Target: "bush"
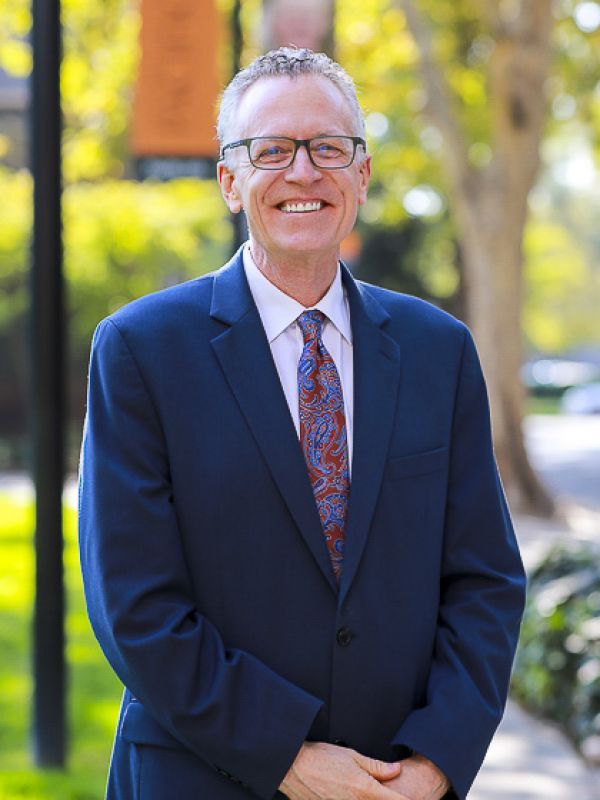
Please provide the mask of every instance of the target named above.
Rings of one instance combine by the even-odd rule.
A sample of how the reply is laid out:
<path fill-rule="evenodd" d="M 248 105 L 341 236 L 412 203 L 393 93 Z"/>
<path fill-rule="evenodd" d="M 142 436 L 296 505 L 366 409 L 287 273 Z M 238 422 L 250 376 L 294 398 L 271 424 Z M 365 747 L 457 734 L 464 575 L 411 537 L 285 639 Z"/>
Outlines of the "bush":
<path fill-rule="evenodd" d="M 84 407 L 87 364 L 91 335 L 99 320 L 134 298 L 220 267 L 229 255 L 231 234 L 227 211 L 215 181 L 178 180 L 167 183 L 124 181 L 74 184 L 66 187 L 63 198 L 64 249 L 68 338 L 68 410 L 72 439 L 71 451 L 76 455 Z M 28 380 L 27 369 L 28 359 L 27 336 L 29 301 L 29 248 L 31 223 L 32 183 L 30 174 L 25 170 L 14 173 L 0 167 L 0 197 L 10 198 L 0 213 L 0 468 L 25 465 L 26 456 L 23 444 L 27 426 L 26 401 Z"/>
<path fill-rule="evenodd" d="M 600 721 L 600 549 L 588 544 L 568 544 L 555 547 L 531 577 L 528 598 L 513 680 L 513 694 L 525 707 L 545 718 L 557 722 L 586 758 L 599 760 Z"/>

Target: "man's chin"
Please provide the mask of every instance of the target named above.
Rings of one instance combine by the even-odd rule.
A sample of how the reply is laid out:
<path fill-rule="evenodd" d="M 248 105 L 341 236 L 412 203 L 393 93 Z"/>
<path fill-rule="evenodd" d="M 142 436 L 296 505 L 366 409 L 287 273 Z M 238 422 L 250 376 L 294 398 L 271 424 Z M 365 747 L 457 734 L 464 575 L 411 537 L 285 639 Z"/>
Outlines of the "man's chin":
<path fill-rule="evenodd" d="M 297 237 L 284 243 L 278 248 L 278 252 L 285 255 L 303 257 L 313 259 L 320 256 L 325 260 L 334 256 L 337 258 L 339 253 L 339 243 L 335 242 L 318 243 L 313 240 L 306 240 L 302 237 Z"/>

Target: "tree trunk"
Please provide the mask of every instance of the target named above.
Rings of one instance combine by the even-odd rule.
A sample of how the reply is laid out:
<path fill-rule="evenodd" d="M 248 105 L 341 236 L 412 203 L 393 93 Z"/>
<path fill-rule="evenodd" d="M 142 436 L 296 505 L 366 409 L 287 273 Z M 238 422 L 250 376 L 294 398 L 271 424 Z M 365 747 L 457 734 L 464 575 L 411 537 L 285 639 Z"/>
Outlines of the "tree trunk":
<path fill-rule="evenodd" d="M 530 465 L 523 441 L 522 422 L 525 393 L 519 376 L 522 359 L 521 314 L 522 300 L 522 261 L 521 244 L 524 219 L 518 220 L 498 213 L 498 209 L 505 207 L 507 200 L 499 184 L 484 186 L 485 200 L 478 204 L 471 201 L 466 224 L 459 221 L 464 258 L 464 268 L 467 287 L 467 308 L 468 320 L 477 343 L 490 395 L 495 450 L 503 480 L 513 509 L 528 513 L 551 514 L 553 504 Z"/>
<path fill-rule="evenodd" d="M 547 515 L 553 511 L 553 503 L 531 467 L 523 441 L 522 424 L 524 393 L 520 378 L 522 355 L 521 313 L 522 305 L 522 242 L 527 213 L 527 199 L 539 167 L 539 151 L 545 112 L 544 86 L 548 68 L 552 18 L 550 0 L 523 0 L 511 6 L 508 20 L 502 18 L 501 4 L 492 3 L 485 5 L 495 44 L 489 67 L 489 96 L 493 119 L 493 158 L 487 168 L 477 171 L 469 164 L 465 136 L 454 107 L 454 99 L 434 54 L 431 31 L 411 0 L 398 0 L 421 55 L 421 66 L 428 99 L 426 111 L 440 130 L 444 140 L 443 154 L 451 205 L 458 231 L 463 258 L 468 320 L 477 343 L 488 385 L 492 415 L 495 449 L 506 490 L 514 510 Z"/>

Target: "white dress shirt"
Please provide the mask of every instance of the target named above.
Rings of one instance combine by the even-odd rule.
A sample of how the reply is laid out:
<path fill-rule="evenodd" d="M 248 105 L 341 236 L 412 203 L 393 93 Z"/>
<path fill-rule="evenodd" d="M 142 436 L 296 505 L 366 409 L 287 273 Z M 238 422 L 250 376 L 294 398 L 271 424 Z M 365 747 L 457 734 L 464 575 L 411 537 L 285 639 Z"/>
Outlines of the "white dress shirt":
<path fill-rule="evenodd" d="M 307 309 L 297 301 L 283 292 L 267 279 L 255 264 L 248 244 L 243 250 L 243 260 L 246 276 L 265 331 L 283 390 L 298 436 L 300 432 L 297 369 L 303 347 L 303 336 L 296 320 Z M 337 368 L 342 386 L 346 422 L 349 464 L 352 465 L 353 439 L 353 352 L 349 305 L 341 277 L 341 269 L 338 263 L 336 275 L 327 293 L 313 308 L 322 312 L 325 316 L 322 339 Z"/>

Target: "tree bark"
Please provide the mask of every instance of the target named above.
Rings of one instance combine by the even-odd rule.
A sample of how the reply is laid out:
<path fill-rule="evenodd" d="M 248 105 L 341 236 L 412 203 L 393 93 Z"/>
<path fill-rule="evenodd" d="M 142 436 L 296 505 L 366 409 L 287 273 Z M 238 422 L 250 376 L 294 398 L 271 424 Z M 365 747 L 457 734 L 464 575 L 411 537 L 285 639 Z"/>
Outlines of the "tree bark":
<path fill-rule="evenodd" d="M 477 343 L 488 385 L 492 415 L 495 448 L 504 484 L 513 509 L 528 513 L 550 514 L 554 504 L 531 467 L 524 444 L 522 430 L 524 392 L 520 379 L 522 356 L 521 318 L 523 273 L 522 241 L 527 215 L 527 199 L 539 168 L 539 151 L 545 114 L 544 86 L 548 70 L 552 21 L 551 0 L 521 0 L 517 14 L 512 4 L 510 19 L 501 18 L 500 4 L 486 3 L 486 15 L 495 43 L 489 66 L 489 98 L 493 120 L 491 161 L 487 167 L 477 170 L 470 166 L 465 134 L 460 125 L 453 97 L 434 54 L 432 31 L 411 0 L 398 0 L 421 56 L 421 68 L 428 99 L 426 112 L 442 133 L 444 142 L 443 155 L 451 206 L 457 227 L 463 259 L 468 319 Z"/>

